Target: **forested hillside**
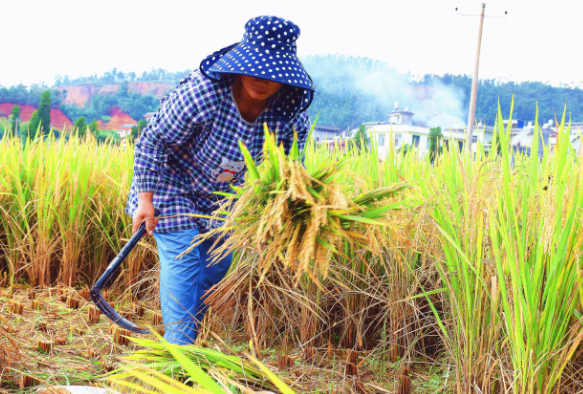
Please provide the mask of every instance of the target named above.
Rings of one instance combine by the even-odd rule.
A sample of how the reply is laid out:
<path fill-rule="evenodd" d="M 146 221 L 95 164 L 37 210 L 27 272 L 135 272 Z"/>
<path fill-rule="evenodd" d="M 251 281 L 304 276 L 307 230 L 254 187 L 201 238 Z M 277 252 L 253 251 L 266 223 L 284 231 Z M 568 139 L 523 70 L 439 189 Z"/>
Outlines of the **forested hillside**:
<path fill-rule="evenodd" d="M 465 125 L 471 85 L 471 75 L 447 75 L 442 76 L 428 75 L 419 78 L 394 70 L 386 63 L 364 58 L 326 55 L 303 57 L 302 62 L 312 77 L 317 90 L 314 101 L 309 111 L 312 119 L 320 112 L 320 124 L 344 128 L 349 127 L 354 128 L 366 121 L 383 121 L 398 101 L 400 108 L 408 107 L 415 113 L 414 121 L 428 126 L 461 127 Z M 106 121 L 112 108 L 116 107 L 136 120 L 141 119 L 144 113 L 154 111 L 159 103 L 159 98 L 165 89 L 169 89 L 190 70 L 174 73 L 159 69 L 138 75 L 134 73 L 123 73 L 114 69 L 102 75 L 77 78 L 58 76 L 54 87 L 50 88 L 44 85 L 0 87 L 0 103 L 39 106 L 40 92 L 51 89 L 51 107 L 59 109 L 73 121 L 84 115 L 88 122 L 96 120 Z M 575 88 L 555 87 L 539 82 L 503 82 L 495 80 L 480 80 L 476 118 L 492 125 L 496 115 L 498 98 L 507 114 L 513 94 L 515 98 L 514 117 L 527 121 L 534 120 L 538 103 L 540 122 L 561 116 L 566 102 L 574 121 L 583 121 L 583 90 Z M 87 97 L 72 99 L 71 93 L 82 88 Z M 158 84 L 148 89 L 148 84 Z"/>

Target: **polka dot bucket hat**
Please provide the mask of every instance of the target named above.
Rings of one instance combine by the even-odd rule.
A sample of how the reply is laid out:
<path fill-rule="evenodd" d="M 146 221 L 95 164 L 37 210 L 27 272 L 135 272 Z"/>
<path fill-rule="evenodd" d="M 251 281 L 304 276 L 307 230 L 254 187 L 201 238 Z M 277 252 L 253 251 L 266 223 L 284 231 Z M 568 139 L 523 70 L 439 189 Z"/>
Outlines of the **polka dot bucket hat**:
<path fill-rule="evenodd" d="M 237 74 L 255 77 L 277 82 L 284 84 L 275 96 L 274 107 L 276 115 L 282 120 L 287 121 L 298 113 L 306 110 L 312 101 L 315 90 L 311 79 L 296 55 L 296 42 L 300 34 L 300 28 L 291 21 L 272 16 L 261 16 L 249 20 L 245 26 L 245 33 L 240 43 L 233 44 L 214 53 L 202 61 L 200 67 L 201 72 L 210 79 L 219 80 L 222 74 Z"/>

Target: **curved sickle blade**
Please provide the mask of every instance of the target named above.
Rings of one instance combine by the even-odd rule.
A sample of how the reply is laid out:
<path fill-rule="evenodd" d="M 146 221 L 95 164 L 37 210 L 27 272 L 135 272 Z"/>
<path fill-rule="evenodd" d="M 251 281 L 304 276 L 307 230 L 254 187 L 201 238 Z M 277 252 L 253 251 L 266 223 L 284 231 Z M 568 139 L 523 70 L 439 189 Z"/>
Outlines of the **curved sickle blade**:
<path fill-rule="evenodd" d="M 145 223 L 142 223 L 139 229 L 130 239 L 126 245 L 122 248 L 120 252 L 111 262 L 103 274 L 95 284 L 90 291 L 90 297 L 100 311 L 110 320 L 121 327 L 135 333 L 144 334 L 150 333 L 150 331 L 139 327 L 126 319 L 122 316 L 110 306 L 101 294 L 101 291 L 104 286 L 135 247 L 146 232 Z M 158 209 L 155 209 L 155 217 L 158 217 L 160 213 Z"/>
<path fill-rule="evenodd" d="M 94 291 L 95 289 L 90 290 L 90 296 L 93 301 L 99 310 L 109 319 L 114 323 L 123 328 L 135 333 L 144 334 L 148 334 L 151 332 L 137 326 L 133 323 L 129 321 L 122 316 L 110 306 L 104 298 L 99 291 Z"/>

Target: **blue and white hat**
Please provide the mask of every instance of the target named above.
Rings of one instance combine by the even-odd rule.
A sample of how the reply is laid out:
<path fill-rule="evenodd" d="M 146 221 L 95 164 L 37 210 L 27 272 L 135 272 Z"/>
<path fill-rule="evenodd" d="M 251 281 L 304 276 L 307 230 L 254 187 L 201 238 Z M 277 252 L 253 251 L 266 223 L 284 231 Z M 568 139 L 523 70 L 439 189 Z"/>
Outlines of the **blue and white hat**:
<path fill-rule="evenodd" d="M 312 101 L 315 90 L 311 79 L 296 55 L 296 41 L 300 34 L 300 28 L 291 21 L 272 16 L 261 16 L 249 20 L 245 26 L 245 33 L 240 43 L 233 44 L 214 53 L 202 61 L 200 67 L 201 72 L 210 79 L 219 80 L 222 74 L 237 74 L 251 76 L 277 82 L 284 84 L 275 97 L 274 107 L 276 114 L 281 120 L 286 121 L 290 119 L 298 113 L 306 110 Z"/>

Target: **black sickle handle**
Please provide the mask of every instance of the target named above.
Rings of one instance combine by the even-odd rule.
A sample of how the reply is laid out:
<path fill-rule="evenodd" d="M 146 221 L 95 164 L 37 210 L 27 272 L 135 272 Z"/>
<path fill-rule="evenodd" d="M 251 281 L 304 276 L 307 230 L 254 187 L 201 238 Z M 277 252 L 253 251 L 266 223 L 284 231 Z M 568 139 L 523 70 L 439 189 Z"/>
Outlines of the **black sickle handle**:
<path fill-rule="evenodd" d="M 140 226 L 138 230 L 130 239 L 126 245 L 122 248 L 118 255 L 114 258 L 105 271 L 101 277 L 94 285 L 91 290 L 101 291 L 103 287 L 109 278 L 116 272 L 119 267 L 138 243 L 141 238 L 146 234 L 145 221 Z M 158 217 L 160 215 L 160 211 L 156 208 L 155 209 L 154 217 Z"/>
<path fill-rule="evenodd" d="M 146 334 L 150 332 L 140 328 L 123 317 L 108 304 L 101 294 L 101 291 L 106 282 L 110 279 L 130 253 L 135 247 L 146 232 L 145 223 L 142 223 L 137 232 L 133 235 L 125 246 L 121 250 L 118 255 L 114 258 L 98 281 L 94 285 L 90 291 L 90 297 L 101 312 L 113 322 L 124 328 L 137 333 Z M 156 208 L 154 215 L 156 217 L 160 216 L 160 211 Z"/>

